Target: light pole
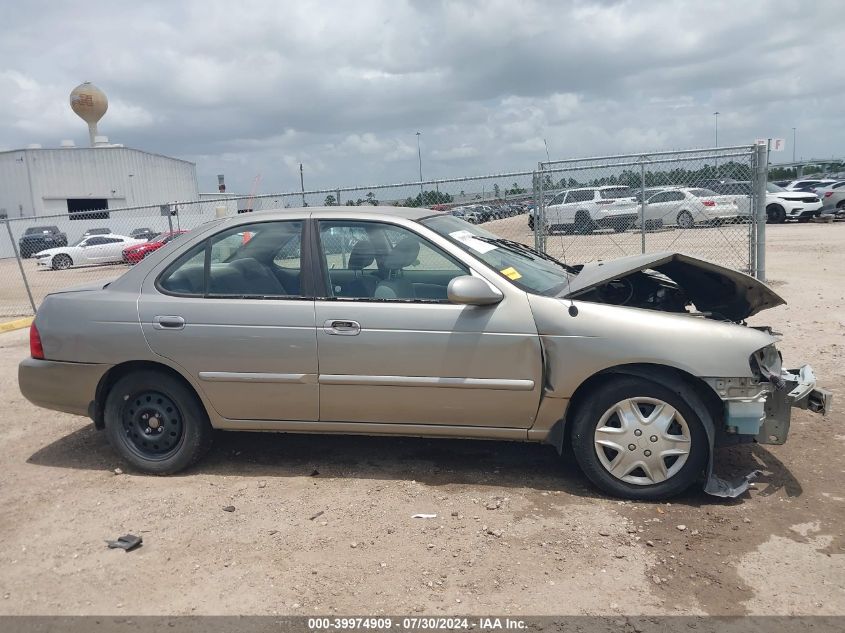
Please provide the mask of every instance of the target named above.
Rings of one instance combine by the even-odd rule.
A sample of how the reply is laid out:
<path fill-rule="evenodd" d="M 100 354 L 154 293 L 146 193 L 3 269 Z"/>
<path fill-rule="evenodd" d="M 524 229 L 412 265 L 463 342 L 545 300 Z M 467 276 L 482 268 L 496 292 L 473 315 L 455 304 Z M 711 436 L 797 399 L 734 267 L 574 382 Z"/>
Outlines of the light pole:
<path fill-rule="evenodd" d="M 714 117 L 714 126 L 715 140 L 714 147 L 718 149 L 718 117 L 720 113 L 718 111 L 713 113 Z M 717 155 L 714 159 L 714 163 L 716 170 L 716 175 L 718 178 L 718 158 Z"/>
<path fill-rule="evenodd" d="M 416 132 L 418 148 L 419 173 L 421 202 L 420 207 L 424 206 L 424 202 L 423 181 L 422 169 L 421 154 L 421 147 L 420 142 L 421 132 Z"/>
<path fill-rule="evenodd" d="M 793 127 L 792 129 L 793 133 L 793 163 L 796 162 L 796 131 L 797 127 Z"/>

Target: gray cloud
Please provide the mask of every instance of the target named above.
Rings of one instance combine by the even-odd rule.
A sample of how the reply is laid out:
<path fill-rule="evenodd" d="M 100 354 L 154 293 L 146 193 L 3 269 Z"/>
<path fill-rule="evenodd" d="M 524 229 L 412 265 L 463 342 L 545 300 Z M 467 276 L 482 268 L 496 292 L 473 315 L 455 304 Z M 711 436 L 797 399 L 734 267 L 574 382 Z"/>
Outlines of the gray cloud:
<path fill-rule="evenodd" d="M 214 189 L 216 173 L 225 172 L 231 189 L 248 191 L 259 172 L 263 191 L 297 188 L 299 162 L 305 163 L 308 185 L 318 187 L 414 179 L 417 173 L 415 132 L 421 130 L 426 178 L 527 169 L 545 156 L 544 138 L 556 157 L 711 145 L 713 137 L 713 111 L 720 111 L 720 142 L 738 145 L 762 136 L 791 137 L 791 127 L 798 127 L 800 156 L 841 154 L 845 135 L 839 124 L 845 92 L 845 71 L 835 60 L 838 43 L 835 28 L 845 17 L 845 6 L 838 0 L 817 1 L 811 7 L 785 0 L 764 3 L 710 2 L 521 2 L 301 1 L 296 3 L 205 1 L 181 2 L 6 3 L 0 7 L 0 144 L 7 149 L 35 142 L 54 147 L 63 137 L 85 142 L 85 127 L 67 108 L 67 93 L 82 80 L 94 81 L 110 95 L 110 109 L 100 128 L 116 142 L 197 161 L 202 190 Z"/>

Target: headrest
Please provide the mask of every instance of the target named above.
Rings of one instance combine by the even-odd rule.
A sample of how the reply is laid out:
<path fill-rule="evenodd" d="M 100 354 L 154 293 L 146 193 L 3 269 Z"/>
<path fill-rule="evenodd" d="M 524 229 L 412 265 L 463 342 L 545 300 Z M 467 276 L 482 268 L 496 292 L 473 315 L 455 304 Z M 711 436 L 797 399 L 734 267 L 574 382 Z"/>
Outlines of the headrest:
<path fill-rule="evenodd" d="M 372 264 L 375 259 L 375 250 L 371 242 L 367 239 L 362 239 L 354 244 L 349 255 L 348 265 L 348 269 L 353 270 L 361 270 Z"/>
<path fill-rule="evenodd" d="M 399 270 L 414 263 L 417 259 L 420 249 L 420 245 L 417 239 L 410 237 L 406 237 L 396 244 L 396 245 L 386 257 L 384 261 L 384 267 L 389 270 Z"/>

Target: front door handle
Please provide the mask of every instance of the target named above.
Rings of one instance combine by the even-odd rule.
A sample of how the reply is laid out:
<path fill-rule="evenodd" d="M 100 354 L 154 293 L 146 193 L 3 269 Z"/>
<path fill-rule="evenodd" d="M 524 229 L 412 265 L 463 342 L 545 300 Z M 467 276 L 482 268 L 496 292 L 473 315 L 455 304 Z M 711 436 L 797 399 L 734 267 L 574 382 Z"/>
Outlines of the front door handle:
<path fill-rule="evenodd" d="M 324 324 L 324 331 L 329 334 L 334 335 L 344 335 L 351 336 L 358 335 L 361 330 L 361 326 L 357 321 L 349 320 L 327 320 Z"/>
<path fill-rule="evenodd" d="M 179 330 L 185 328 L 185 319 L 179 316 L 155 316 L 153 319 L 153 327 L 156 329 Z"/>

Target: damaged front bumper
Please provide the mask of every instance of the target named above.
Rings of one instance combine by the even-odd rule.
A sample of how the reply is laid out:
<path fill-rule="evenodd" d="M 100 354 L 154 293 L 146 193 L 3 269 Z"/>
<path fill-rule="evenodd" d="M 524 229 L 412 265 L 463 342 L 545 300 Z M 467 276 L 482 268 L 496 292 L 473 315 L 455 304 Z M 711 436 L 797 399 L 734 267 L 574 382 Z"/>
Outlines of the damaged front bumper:
<path fill-rule="evenodd" d="M 824 415 L 830 411 L 832 402 L 832 392 L 816 386 L 816 378 L 810 365 L 805 365 L 798 369 L 782 371 L 780 376 L 783 382 L 765 399 L 763 420 L 755 437 L 756 442 L 763 444 L 782 444 L 787 440 L 791 419 L 791 408 L 796 407 Z"/>
<path fill-rule="evenodd" d="M 717 444 L 734 443 L 726 440 L 731 437 L 735 441 L 756 442 L 762 444 L 784 444 L 787 438 L 791 420 L 791 411 L 793 407 L 805 409 L 824 415 L 831 411 L 832 395 L 830 391 L 817 387 L 814 372 L 808 364 L 798 369 L 780 371 L 779 378 L 768 383 L 751 383 L 746 379 L 716 379 L 710 382 L 725 404 L 724 433 L 715 439 Z M 713 454 L 711 450 L 704 490 L 709 494 L 721 497 L 735 497 L 743 493 L 758 473 L 754 471 L 738 479 L 726 480 L 713 473 Z"/>

